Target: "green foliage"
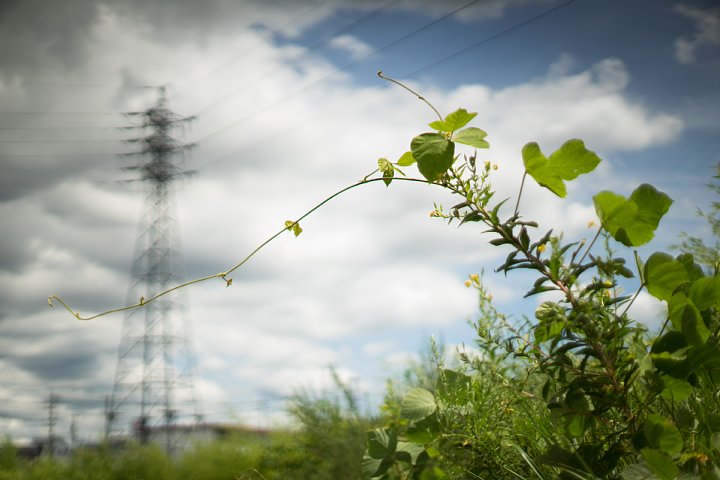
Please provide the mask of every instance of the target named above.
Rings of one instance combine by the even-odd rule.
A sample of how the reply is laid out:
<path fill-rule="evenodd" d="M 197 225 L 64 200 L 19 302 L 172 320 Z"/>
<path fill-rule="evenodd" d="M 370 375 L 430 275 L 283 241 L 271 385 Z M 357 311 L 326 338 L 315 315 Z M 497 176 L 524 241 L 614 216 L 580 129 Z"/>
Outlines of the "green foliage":
<path fill-rule="evenodd" d="M 648 184 L 640 185 L 628 198 L 607 190 L 592 197 L 601 225 L 593 242 L 565 242 L 550 231 L 533 239 L 531 233 L 539 224 L 522 219 L 519 211 L 523 180 L 514 213 L 501 219 L 504 201 L 494 204 L 489 162 L 480 170 L 474 154 L 461 160 L 453 153 L 462 129 L 475 115 L 461 109 L 429 125 L 439 133 L 422 133 L 411 141 L 411 153 L 423 177 L 461 198 L 448 214 L 438 205 L 432 215 L 452 222 L 484 224 L 492 245 L 511 249 L 498 271 L 506 274 L 517 269 L 529 270 L 539 276 L 525 296 L 552 291 L 559 297 L 543 302 L 535 313 L 536 324 L 512 325 L 494 309 L 477 275 L 467 282 L 478 289 L 485 321 L 477 329 L 480 354 L 506 367 L 489 379 L 466 370 L 469 366 L 483 372 L 482 361 L 474 363 L 467 359 L 465 368 L 446 369 L 439 362 L 431 387 L 413 387 L 385 411 L 390 412 L 386 427 L 368 432 L 364 472 L 366 478 L 498 478 L 507 473 L 516 477 L 569 478 L 674 478 L 680 475 L 710 478 L 717 474 L 720 457 L 720 421 L 716 380 L 720 374 L 719 330 L 720 276 L 706 276 L 689 254 L 673 257 L 658 251 L 644 262 L 636 255 L 637 277 L 610 248 L 610 238 L 630 248 L 650 242 L 660 221 L 672 204 L 670 197 Z M 561 198 L 567 196 L 566 182 L 593 171 L 601 159 L 579 140 L 570 140 L 547 159 L 536 143 L 529 143 L 521 151 L 526 174 Z M 642 288 L 669 305 L 664 330 L 654 337 L 627 314 Z M 620 294 L 620 279 L 640 278 L 635 295 Z M 477 452 L 514 451 L 519 455 L 500 455 L 490 463 Z M 490 396 L 483 387 L 489 382 L 502 386 L 500 396 Z M 600 235 L 606 240 L 606 251 L 598 253 L 594 247 Z M 413 165 L 404 155 L 402 167 Z M 508 410 L 521 411 L 522 415 L 507 414 Z"/>
<path fill-rule="evenodd" d="M 522 156 L 526 171 L 534 180 L 560 197 L 566 197 L 567 193 L 564 181 L 574 180 L 578 175 L 592 172 L 600 162 L 600 158 L 593 152 L 585 148 L 583 141 L 575 139 L 568 141 L 563 145 L 548 158 L 543 155 L 537 143 L 533 142 L 526 144 L 522 150 Z"/>
<path fill-rule="evenodd" d="M 385 478 L 389 479 L 504 478 L 720 479 L 720 262 L 717 248 L 687 235 L 676 258 L 658 251 L 644 261 L 635 253 L 636 272 L 613 250 L 613 240 L 628 248 L 648 244 L 674 200 L 647 183 L 636 188 L 629 197 L 605 190 L 592 197 L 600 225 L 591 243 L 566 241 L 551 231 L 536 235 L 539 224 L 520 215 L 523 186 L 527 176 L 559 197 L 567 196 L 566 182 L 593 171 L 602 160 L 579 140 L 572 138 L 547 158 L 534 141 L 520 151 L 525 170 L 512 214 L 503 210 L 507 200 L 495 201 L 489 161 L 478 165 L 476 154 L 456 156 L 456 143 L 476 148 L 489 148 L 485 130 L 467 126 L 477 115 L 461 108 L 443 117 L 421 96 L 440 118 L 428 125 L 436 131 L 421 133 L 411 140 L 409 149 L 395 164 L 381 157 L 373 174 L 335 193 L 295 221 L 291 221 L 230 270 L 189 282 L 176 288 L 216 277 L 232 283 L 228 275 L 284 231 L 301 234 L 299 222 L 330 200 L 354 187 L 381 180 L 387 187 L 395 180 L 435 184 L 459 199 L 447 214 L 437 205 L 431 216 L 462 224 L 481 224 L 492 245 L 510 251 L 496 271 L 507 275 L 522 269 L 536 276 L 525 297 L 551 292 L 535 311 L 533 320 L 511 321 L 495 308 L 478 275 L 470 275 L 467 285 L 478 289 L 481 316 L 474 324 L 479 355 L 460 354 L 460 363 L 449 368 L 434 344 L 429 361 L 410 372 L 400 390 L 391 383 L 384 407 L 384 425 L 378 426 L 359 415 L 351 391 L 337 380 L 345 403 L 325 397 L 296 396 L 289 410 L 301 426 L 298 430 L 273 434 L 260 450 L 237 450 L 238 462 L 218 462 L 225 474 L 248 467 L 238 478 L 289 479 Z M 152 448 L 142 448 L 117 460 L 76 457 L 90 471 L 99 464 L 108 478 L 170 478 L 174 465 Z M 651 333 L 629 316 L 630 308 L 643 289 L 667 305 L 667 314 L 661 332 Z M 75 478 L 72 468 L 46 458 L 29 465 L 26 478 Z M 90 317 L 82 317 L 57 296 L 51 296 L 81 320 L 141 306 L 168 292 L 162 292 L 145 301 Z M 720 235 L 719 202 L 707 217 L 716 236 Z M 406 177 L 402 169 L 416 164 L 422 178 Z M 623 295 L 632 278 L 637 280 L 635 294 Z M 194 472 L 175 476 L 199 478 L 210 473 Z M 600 237 L 605 241 L 605 249 L 595 246 Z"/>
<path fill-rule="evenodd" d="M 596 211 L 602 223 L 603 228 L 617 240 L 627 246 L 638 246 L 646 244 L 654 237 L 654 232 L 661 218 L 668 210 L 673 201 L 665 194 L 660 192 L 651 185 L 643 184 L 633 191 L 629 199 L 609 191 L 602 191 L 593 197 Z"/>

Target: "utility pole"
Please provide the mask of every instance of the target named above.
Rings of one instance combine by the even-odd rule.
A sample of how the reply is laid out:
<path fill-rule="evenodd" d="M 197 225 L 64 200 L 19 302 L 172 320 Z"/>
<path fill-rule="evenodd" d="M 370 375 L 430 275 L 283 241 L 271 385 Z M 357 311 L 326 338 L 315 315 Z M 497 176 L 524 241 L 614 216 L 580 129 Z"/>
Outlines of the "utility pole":
<path fill-rule="evenodd" d="M 194 387 L 195 359 L 190 336 L 190 322 L 183 291 L 175 291 L 129 312 L 124 319 L 113 390 L 105 409 L 106 424 L 105 435 L 107 439 L 117 427 L 118 418 L 130 416 L 128 423 L 141 443 L 148 443 L 160 431 L 164 431 L 166 451 L 170 454 L 173 448 L 172 430 L 183 420 L 192 424 L 202 416 Z M 125 167 L 140 174 L 138 179 L 145 187 L 145 208 L 140 218 L 128 296 L 129 303 L 141 302 L 184 281 L 185 271 L 176 219 L 173 183 L 178 179 L 191 174 L 180 166 L 176 157 L 188 151 L 193 145 L 179 143 L 173 135 L 194 117 L 180 117 L 168 108 L 165 88 L 161 86 L 159 99 L 156 105 L 146 110 L 126 114 L 139 120 L 137 125 L 128 128 L 141 130 L 143 134 L 127 141 L 141 145 L 140 150 L 127 156 L 145 156 L 146 161 Z"/>

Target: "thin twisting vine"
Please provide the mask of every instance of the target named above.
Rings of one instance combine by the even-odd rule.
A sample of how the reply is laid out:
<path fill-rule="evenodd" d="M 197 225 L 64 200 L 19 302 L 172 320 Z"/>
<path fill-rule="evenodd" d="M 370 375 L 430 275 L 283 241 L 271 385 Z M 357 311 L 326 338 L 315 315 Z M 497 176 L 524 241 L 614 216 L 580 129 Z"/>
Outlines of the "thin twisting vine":
<path fill-rule="evenodd" d="M 329 196 L 304 213 L 296 221 L 288 221 L 283 228 L 272 235 L 260 244 L 239 262 L 227 270 L 184 282 L 162 291 L 153 296 L 140 298 L 136 303 L 108 310 L 89 316 L 84 316 L 70 307 L 66 301 L 58 295 L 49 295 L 48 300 L 48 306 L 55 307 L 54 301 L 58 303 L 77 319 L 83 321 L 93 320 L 97 318 L 146 306 L 156 300 L 177 290 L 213 279 L 220 279 L 226 282 L 226 286 L 230 287 L 234 283 L 230 275 L 246 263 L 269 244 L 285 232 L 294 230 L 301 222 L 320 208 L 337 197 L 348 191 L 361 186 L 382 181 L 384 178 L 368 178 L 379 171 L 377 169 L 360 181 L 343 188 Z M 415 178 L 399 178 L 395 180 L 410 182 L 430 183 L 426 180 Z"/>

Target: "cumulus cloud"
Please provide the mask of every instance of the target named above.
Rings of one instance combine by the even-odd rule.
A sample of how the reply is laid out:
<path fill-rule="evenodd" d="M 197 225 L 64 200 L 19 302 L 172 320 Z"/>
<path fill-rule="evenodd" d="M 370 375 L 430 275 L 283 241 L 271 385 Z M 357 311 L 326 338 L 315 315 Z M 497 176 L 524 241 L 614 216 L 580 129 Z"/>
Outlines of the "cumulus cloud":
<path fill-rule="evenodd" d="M 329 42 L 329 46 L 333 48 L 347 52 L 351 59 L 356 60 L 364 57 L 370 54 L 374 50 L 371 46 L 350 35 L 341 35 L 336 37 L 335 37 Z"/>
<path fill-rule="evenodd" d="M 278 41 L 261 28 L 228 22 L 211 35 L 189 34 L 185 42 L 156 42 L 165 29 L 179 37 L 191 11 L 201 20 L 218 20 L 220 2 L 199 8 L 197 2 L 181 2 L 169 13 L 166 3 L 129 7 L 110 2 L 74 20 L 93 41 L 81 42 L 67 32 L 57 34 L 84 54 L 88 64 L 72 73 L 42 59 L 52 53 L 43 49 L 34 66 L 23 64 L 20 74 L 45 64 L 55 79 L 73 80 L 102 66 L 101 81 L 121 78 L 135 84 L 157 84 L 175 78 L 180 85 L 171 85 L 171 107 L 183 113 L 204 110 L 185 138 L 201 140 L 187 164 L 199 173 L 178 188 L 178 217 L 190 277 L 226 271 L 271 235 L 346 184 L 361 179 L 375 168 L 378 157 L 398 158 L 433 116 L 420 101 L 391 85 L 362 86 L 319 55 L 300 46 Z M 217 279 L 188 289 L 201 377 L 197 384 L 218 411 L 225 404 L 266 395 L 285 396 L 303 385 L 324 385 L 328 365 L 337 365 L 345 377 L 381 385 L 370 372 L 412 356 L 423 334 L 464 326 L 477 304 L 472 291 L 462 286 L 467 274 L 500 264 L 504 252 L 488 248 L 479 226 L 448 227 L 427 215 L 435 200 L 448 206 L 451 199 L 437 190 L 395 182 L 389 189 L 379 183 L 346 193 L 303 222 L 302 236 L 282 235 L 233 274 L 232 288 Z M 19 383 L 40 387 L 49 382 L 66 396 L 79 386 L 69 380 L 85 382 L 86 403 L 94 395 L 97 413 L 112 384 L 122 314 L 82 324 L 60 309 L 47 310 L 46 295 L 57 292 L 85 314 L 124 304 L 136 226 L 144 191 L 136 186 L 115 183 L 130 173 L 110 174 L 121 162 L 111 157 L 79 156 L 81 142 L 69 142 L 68 155 L 12 163 L 3 157 L 3 181 L 13 188 L 3 190 L 0 210 L 7 233 L 0 248 L 0 329 L 4 375 Z M 523 142 L 537 139 L 548 153 L 569 137 L 580 137 L 601 154 L 636 150 L 673 141 L 683 132 L 681 120 L 632 100 L 626 92 L 632 74 L 621 60 L 612 57 L 578 72 L 571 56 L 564 56 L 545 76 L 497 88 L 476 83 L 445 90 L 420 81 L 413 84 L 445 112 L 462 106 L 479 113 L 475 124 L 489 131 L 492 149 L 479 155 L 499 165 L 494 181 L 501 197 L 516 194 L 522 167 L 519 152 Z M 5 105 L 71 111 L 79 105 L 94 111 L 140 110 L 153 104 L 157 91 L 126 86 L 64 91 L 36 99 L 25 86 L 0 90 L 0 99 Z M 544 228 L 562 227 L 568 235 L 586 235 L 592 209 L 585 190 L 614 183 L 609 171 L 591 181 L 581 180 L 571 187 L 571 201 L 560 202 L 538 186 L 528 185 L 522 207 L 527 216 L 540 218 Z M 88 141 L 112 140 L 116 152 L 126 148 L 114 127 L 128 124 L 127 117 L 68 118 L 66 127 L 79 127 Z M 305 1 L 290 15 L 275 7 L 263 11 L 263 22 L 287 23 L 314 4 Z M 497 298 L 510 305 L 516 296 L 516 285 L 497 283 Z M 364 49 L 359 40 L 349 37 L 335 44 L 359 55 Z M 500 15 L 506 2 L 483 2 L 486 16 Z M 47 45 L 40 33 L 29 31 L 25 40 Z M 40 405 L 48 391 L 40 389 L 32 396 Z M 317 10 L 302 21 L 320 21 Z M 417 2 L 431 10 L 440 4 Z M 243 50 L 242 62 L 232 61 Z"/>
<path fill-rule="evenodd" d="M 680 37 L 675 41 L 675 57 L 678 62 L 684 64 L 690 64 L 697 61 L 697 55 L 699 50 L 720 46 L 720 8 L 712 8 L 704 9 L 681 3 L 677 3 L 673 8 L 674 12 L 684 17 L 691 19 L 694 23 L 695 31 L 694 35 L 687 37 L 686 36 Z"/>

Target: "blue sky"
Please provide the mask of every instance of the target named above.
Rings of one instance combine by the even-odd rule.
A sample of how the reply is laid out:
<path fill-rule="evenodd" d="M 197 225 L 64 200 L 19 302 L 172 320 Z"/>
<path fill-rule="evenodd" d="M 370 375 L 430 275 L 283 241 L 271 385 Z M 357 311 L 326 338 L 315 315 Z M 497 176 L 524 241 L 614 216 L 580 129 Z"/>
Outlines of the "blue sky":
<path fill-rule="evenodd" d="M 573 183 L 564 202 L 536 186 L 528 186 L 522 205 L 526 215 L 575 239 L 592 235 L 585 225 L 594 219 L 591 194 L 607 188 L 627 196 L 638 184 L 649 181 L 676 200 L 648 250 L 669 248 L 683 231 L 707 237 L 708 229 L 693 213 L 713 200 L 705 187 L 718 163 L 720 43 L 720 13 L 714 2 L 516 0 L 465 2 L 397 1 L 203 2 L 68 2 L 52 7 L 39 0 L 4 6 L 0 21 L 0 217 L 5 227 L 0 257 L 0 399 L 8 406 L 0 412 L 0 432 L 22 439 L 42 433 L 47 395 L 59 394 L 59 429 L 66 431 L 75 414 L 82 439 L 96 439 L 101 432 L 103 400 L 112 387 L 123 315 L 114 315 L 85 323 L 46 303 L 47 295 L 58 294 L 85 314 L 124 305 L 138 217 L 143 208 L 140 186 L 116 181 L 129 178 L 116 154 L 131 147 L 118 141 L 128 133 L 114 129 L 130 121 L 121 113 L 149 108 L 157 99 L 157 85 L 167 85 L 171 108 L 182 115 L 199 115 L 181 139 L 199 142 L 184 164 L 198 174 L 177 188 L 178 220 L 189 278 L 226 270 L 274 232 L 330 194 L 373 171 L 378 157 L 397 158 L 435 115 L 408 92 L 376 77 L 378 69 L 418 90 L 445 114 L 461 106 L 479 114 L 472 124 L 488 131 L 491 149 L 479 156 L 499 165 L 494 181 L 499 197 L 515 195 L 522 172 L 520 148 L 533 139 L 548 153 L 570 138 L 581 138 L 604 159 L 596 172 Z M 199 374 L 196 384 L 211 422 L 237 419 L 252 426 L 282 422 L 283 399 L 301 388 L 321 390 L 328 386 L 330 364 L 373 406 L 381 399 L 385 377 L 396 375 L 433 335 L 445 339 L 449 349 L 474 342 L 467 321 L 475 315 L 475 295 L 463 285 L 468 274 L 483 271 L 500 308 L 514 315 L 530 314 L 537 300 L 517 302 L 522 276 L 506 279 L 491 272 L 506 255 L 489 247 L 476 227 L 451 228 L 427 216 L 435 201 L 453 205 L 440 191 L 395 183 L 388 189 L 377 184 L 342 196 L 305 221 L 301 237 L 282 236 L 235 274 L 232 288 L 213 281 L 187 289 Z M 641 320 L 656 325 L 663 308 L 642 294 L 633 313 Z"/>

